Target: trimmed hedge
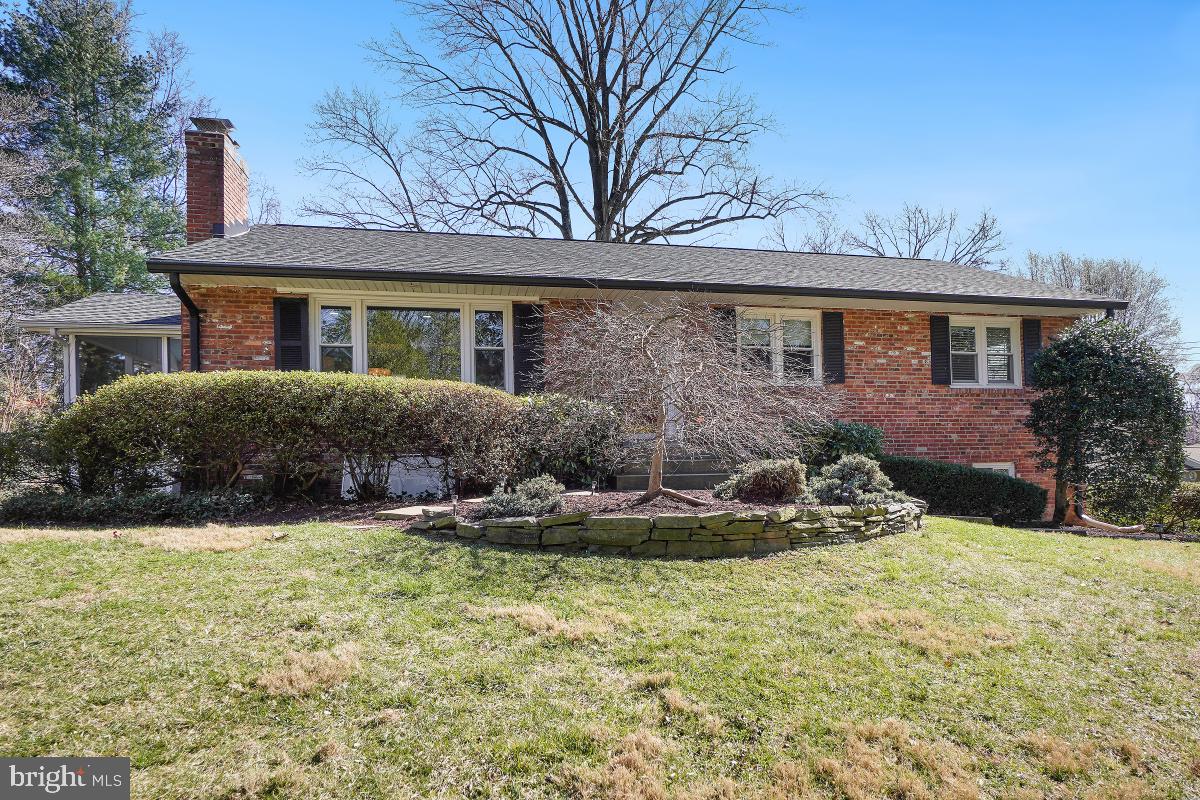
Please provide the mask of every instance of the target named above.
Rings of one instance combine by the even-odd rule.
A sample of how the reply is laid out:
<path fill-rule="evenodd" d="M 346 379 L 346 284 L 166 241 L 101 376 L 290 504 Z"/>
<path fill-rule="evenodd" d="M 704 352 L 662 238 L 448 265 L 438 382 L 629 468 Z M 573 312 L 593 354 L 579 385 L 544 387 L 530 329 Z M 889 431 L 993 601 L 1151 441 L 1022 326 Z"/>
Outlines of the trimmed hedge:
<path fill-rule="evenodd" d="M 110 524 L 145 524 L 174 521 L 181 522 L 196 522 L 234 518 L 252 509 L 258 501 L 252 495 L 236 492 L 208 492 L 179 495 L 157 492 L 128 496 L 89 496 L 44 489 L 13 494 L 0 499 L 0 523 L 47 523 L 89 525 Z"/>
<path fill-rule="evenodd" d="M 883 456 L 885 434 L 882 428 L 865 423 L 855 422 L 834 421 L 820 438 L 818 447 L 808 465 L 815 470 L 835 463 L 845 456 L 862 455 L 877 461 Z"/>
<path fill-rule="evenodd" d="M 881 460 L 881 468 L 898 490 L 927 502 L 932 512 L 952 515 L 990 517 L 1004 521 L 1041 520 L 1046 508 L 1047 490 L 1030 482 L 999 473 L 951 463 L 913 457 L 885 456 Z"/>
<path fill-rule="evenodd" d="M 416 380 L 334 373 L 228 371 L 224 372 L 157 374 L 127 377 L 87 395 L 57 418 L 48 431 L 50 449 L 70 470 L 76 489 L 86 494 L 136 494 L 179 481 L 187 492 L 231 488 L 251 465 L 265 473 L 277 495 L 305 491 L 346 457 L 357 494 L 364 498 L 386 493 L 387 466 L 398 457 L 411 454 L 437 460 L 448 475 L 464 483 L 493 483 L 516 471 L 516 432 L 523 401 L 501 391 L 459 382 Z"/>

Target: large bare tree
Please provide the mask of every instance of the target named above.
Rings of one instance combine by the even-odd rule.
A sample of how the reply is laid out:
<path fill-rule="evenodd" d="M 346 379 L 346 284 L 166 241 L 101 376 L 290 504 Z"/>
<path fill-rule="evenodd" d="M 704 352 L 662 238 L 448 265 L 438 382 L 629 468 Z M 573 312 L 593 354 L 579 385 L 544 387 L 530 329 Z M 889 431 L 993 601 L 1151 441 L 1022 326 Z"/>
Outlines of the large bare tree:
<path fill-rule="evenodd" d="M 739 353 L 735 316 L 680 294 L 656 299 L 608 299 L 551 307 L 545 313 L 545 329 L 556 345 L 545 357 L 545 380 L 548 388 L 610 404 L 617 409 L 633 456 L 649 457 L 649 482 L 641 503 L 662 495 L 696 506 L 705 502 L 664 487 L 661 480 L 668 447 L 686 457 L 715 456 L 730 464 L 762 457 L 802 455 L 814 437 L 827 426 L 837 406 L 836 397 L 824 387 L 819 376 L 789 375 L 785 382 L 761 349 Z M 757 328 L 758 341 L 770 341 L 774 332 Z"/>
<path fill-rule="evenodd" d="M 956 211 L 932 210 L 913 204 L 906 204 L 898 214 L 887 216 L 874 212 L 866 212 L 857 227 L 840 228 L 835 219 L 819 215 L 813 227 L 794 235 L 783 222 L 777 222 L 769 239 L 774 246 L 788 250 L 841 254 L 846 253 L 941 260 L 982 268 L 1004 268 L 1005 262 L 1001 256 L 1004 246 L 1003 236 L 995 216 L 985 209 L 973 223 L 962 224 Z"/>
<path fill-rule="evenodd" d="M 46 193 L 47 167 L 40 152 L 26 146 L 29 130 L 45 117 L 34 98 L 19 95 L 0 88 L 0 432 L 7 430 L 17 417 L 34 407 L 44 406 L 49 398 L 48 390 L 55 368 L 51 351 L 42 339 L 25 333 L 16 324 L 17 319 L 42 307 L 45 300 L 39 283 L 31 277 L 29 265 L 41 244 L 42 221 L 31 210 L 32 200 Z"/>
<path fill-rule="evenodd" d="M 708 235 L 733 222 L 771 219 L 822 203 L 821 190 L 776 182 L 757 173 L 747 160 L 750 143 L 772 123 L 757 110 L 752 98 L 725 80 L 732 68 L 727 45 L 757 43 L 757 29 L 771 13 L 783 10 L 768 0 L 404 0 L 408 16 L 421 21 L 429 45 L 424 50 L 398 33 L 368 46 L 373 61 L 397 83 L 396 97 L 425 117 L 407 134 L 380 95 L 361 89 L 331 91 L 316 108 L 313 138 L 317 151 L 305 165 L 328 179 L 328 192 L 305 202 L 302 211 L 355 226 L 427 230 L 476 230 L 639 243 Z"/>
<path fill-rule="evenodd" d="M 1116 318 L 1138 332 L 1143 340 L 1154 346 L 1170 358 L 1178 358 L 1180 354 L 1180 323 L 1171 303 L 1171 285 L 1152 268 L 1145 267 L 1135 259 L 1101 259 L 1073 256 L 1064 252 L 1043 255 L 1031 251 L 1027 255 L 1027 263 L 1023 274 L 1031 279 L 1056 286 L 1115 297 L 1129 302 L 1128 308 L 1116 312 Z"/>

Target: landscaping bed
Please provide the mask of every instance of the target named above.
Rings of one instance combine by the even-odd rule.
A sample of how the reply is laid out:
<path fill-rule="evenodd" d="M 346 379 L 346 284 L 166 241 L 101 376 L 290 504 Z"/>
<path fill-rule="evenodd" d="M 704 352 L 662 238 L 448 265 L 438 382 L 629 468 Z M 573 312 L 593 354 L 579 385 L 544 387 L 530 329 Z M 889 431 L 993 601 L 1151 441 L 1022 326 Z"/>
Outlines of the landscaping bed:
<path fill-rule="evenodd" d="M 410 530 L 443 532 L 464 540 L 556 551 L 583 551 L 629 556 L 707 558 L 764 554 L 802 548 L 860 541 L 919 528 L 926 507 L 919 501 L 863 506 L 747 508 L 742 504 L 728 503 L 742 508 L 723 510 L 701 507 L 673 505 L 665 514 L 644 507 L 605 503 L 598 496 L 585 498 L 593 501 L 545 515 L 487 519 L 479 517 L 479 512 L 430 511 L 410 524 Z"/>

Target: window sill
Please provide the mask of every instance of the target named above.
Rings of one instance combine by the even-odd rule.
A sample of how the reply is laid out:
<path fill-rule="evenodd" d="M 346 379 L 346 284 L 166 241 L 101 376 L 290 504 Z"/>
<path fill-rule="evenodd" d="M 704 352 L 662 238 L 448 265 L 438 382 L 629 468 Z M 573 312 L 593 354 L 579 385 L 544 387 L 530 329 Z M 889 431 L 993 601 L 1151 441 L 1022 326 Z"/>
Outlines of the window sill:
<path fill-rule="evenodd" d="M 989 383 L 985 384 L 981 383 L 951 383 L 948 388 L 955 389 L 972 389 L 995 390 L 1008 390 L 1021 389 L 1025 388 L 1023 385 L 1015 383 Z"/>

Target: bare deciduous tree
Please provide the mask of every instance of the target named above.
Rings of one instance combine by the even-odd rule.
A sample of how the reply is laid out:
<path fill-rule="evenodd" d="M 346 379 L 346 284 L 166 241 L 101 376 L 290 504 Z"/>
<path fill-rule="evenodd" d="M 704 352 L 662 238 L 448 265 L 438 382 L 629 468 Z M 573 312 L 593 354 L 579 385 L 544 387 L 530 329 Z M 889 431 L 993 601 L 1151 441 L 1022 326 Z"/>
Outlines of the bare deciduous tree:
<path fill-rule="evenodd" d="M 1190 445 L 1200 444 L 1200 364 L 1193 366 L 1182 378 L 1184 388 L 1185 408 L 1188 423 L 1186 435 L 1186 443 Z"/>
<path fill-rule="evenodd" d="M 817 378 L 800 378 L 781 385 L 770 365 L 753 358 L 739 359 L 734 317 L 685 296 L 673 295 L 658 300 L 609 299 L 549 308 L 545 315 L 545 329 L 556 345 L 546 358 L 545 375 L 548 388 L 611 404 L 618 411 L 633 454 L 649 457 L 649 485 L 640 503 L 664 495 L 696 506 L 705 502 L 663 487 L 662 474 L 668 446 L 686 456 L 715 456 L 731 464 L 761 457 L 799 455 L 833 416 L 837 400 Z"/>
<path fill-rule="evenodd" d="M 46 166 L 39 152 L 28 147 L 28 131 L 44 116 L 35 99 L 0 89 L 0 431 L 7 430 L 16 417 L 49 401 L 48 389 L 55 369 L 51 350 L 42 338 L 26 334 L 15 324 L 18 318 L 38 309 L 44 302 L 39 283 L 33 279 L 30 266 L 41 240 L 41 222 L 31 210 L 30 200 L 45 192 Z"/>
<path fill-rule="evenodd" d="M 781 223 L 776 225 L 768 241 L 780 249 L 822 253 L 856 253 L 870 255 L 941 260 L 982 268 L 1004 268 L 1006 262 L 998 255 L 1003 251 L 1004 240 L 996 218 L 985 209 L 971 225 L 961 226 L 957 211 L 931 211 L 919 205 L 906 204 L 897 215 L 889 217 L 873 212 L 866 212 L 857 228 L 839 228 L 834 219 L 819 216 L 815 228 L 804 231 L 797 240 Z"/>
<path fill-rule="evenodd" d="M 251 173 L 249 177 L 249 221 L 251 225 L 274 224 L 280 223 L 282 219 L 282 206 L 275 187 L 264 180 L 257 174 Z"/>
<path fill-rule="evenodd" d="M 171 138 L 170 147 L 174 155 L 167 163 L 168 171 L 157 181 L 156 192 L 161 198 L 182 213 L 186 212 L 185 159 L 184 133 L 191 125 L 191 117 L 213 116 L 216 112 L 213 102 L 208 96 L 194 94 L 194 83 L 186 66 L 189 51 L 176 32 L 165 29 L 149 36 L 149 57 L 156 66 L 151 72 L 153 79 L 153 108 L 171 118 L 168 128 Z"/>
<path fill-rule="evenodd" d="M 1044 255 L 1029 251 L 1024 275 L 1030 279 L 1060 287 L 1114 297 L 1129 301 L 1128 309 L 1116 311 L 1116 318 L 1139 332 L 1143 340 L 1154 346 L 1170 358 L 1179 358 L 1180 323 L 1174 312 L 1170 298 L 1171 285 L 1153 269 L 1142 266 L 1139 261 L 1128 259 L 1099 259 L 1072 256 L 1064 252 Z"/>
<path fill-rule="evenodd" d="M 404 135 L 377 94 L 360 89 L 331 92 L 317 107 L 313 138 L 320 151 L 305 164 L 329 179 L 329 195 L 307 201 L 302 210 L 355 226 L 431 230 L 484 230 L 639 243 L 705 235 L 736 221 L 770 219 L 818 204 L 826 198 L 820 190 L 777 184 L 757 174 L 747 160 L 749 144 L 771 125 L 748 96 L 723 81 L 732 68 L 725 46 L 756 41 L 756 30 L 768 14 L 782 9 L 765 0 L 610 0 L 583 5 L 555 0 L 407 0 L 403 6 L 420 21 L 437 55 L 433 58 L 398 34 L 368 46 L 375 63 L 397 80 L 400 98 L 427 116 L 412 135 Z"/>

